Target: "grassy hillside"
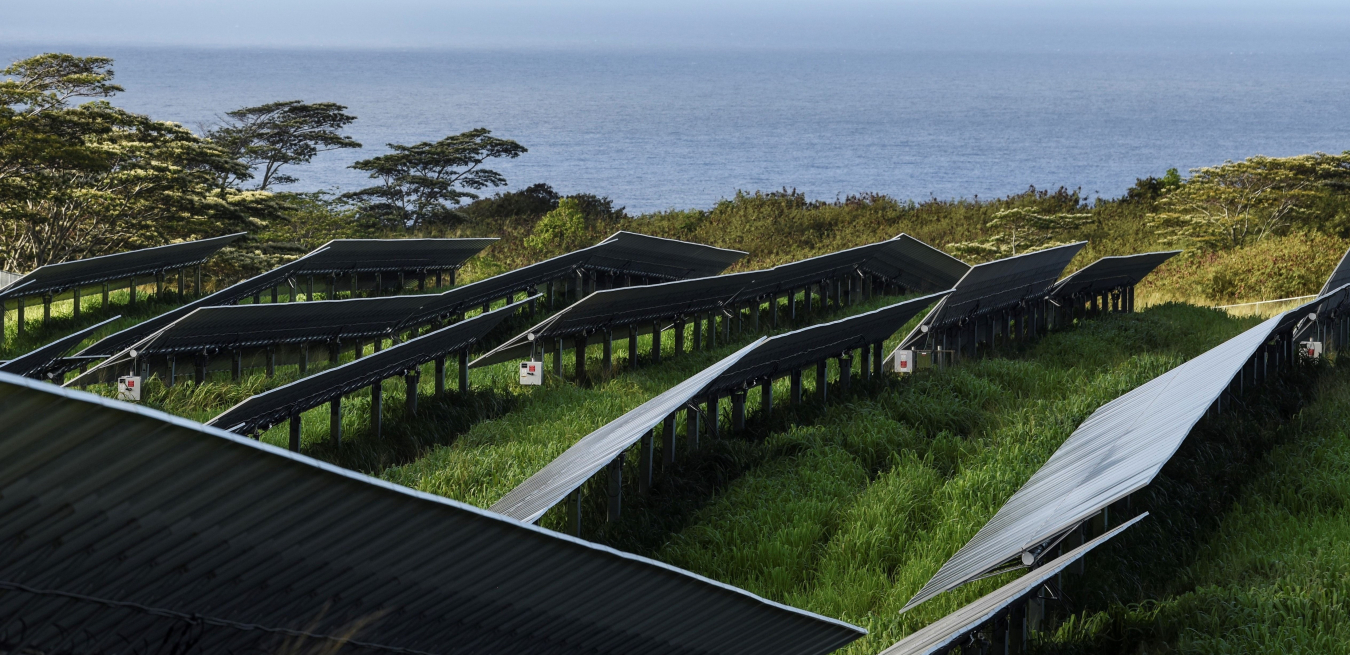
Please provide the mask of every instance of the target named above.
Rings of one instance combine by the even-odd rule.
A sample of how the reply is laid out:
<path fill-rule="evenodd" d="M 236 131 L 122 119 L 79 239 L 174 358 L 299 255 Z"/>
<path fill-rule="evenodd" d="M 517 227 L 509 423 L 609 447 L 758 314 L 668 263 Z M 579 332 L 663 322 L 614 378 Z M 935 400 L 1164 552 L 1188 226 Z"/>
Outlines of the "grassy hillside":
<path fill-rule="evenodd" d="M 865 626 L 873 633 L 846 652 L 872 653 L 1008 580 L 992 578 L 939 597 L 903 616 L 896 612 L 1097 407 L 1245 329 L 1278 307 L 1262 305 L 1245 318 L 1203 306 L 1314 294 L 1350 242 L 1331 230 L 1272 235 L 1244 248 L 1190 252 L 1168 263 L 1139 288 L 1139 314 L 1101 317 L 991 357 L 906 379 L 882 378 L 828 402 L 779 407 L 767 420 L 757 416 L 758 394 L 748 396 L 749 429 L 681 452 L 675 466 L 660 468 L 653 493 L 640 497 L 635 486 L 636 447 L 628 458 L 623 519 L 606 524 L 599 480 L 584 487 L 583 534 L 588 538 L 665 561 L 770 598 Z M 1341 506 L 1350 489 L 1343 424 L 1350 411 L 1350 376 L 1324 365 L 1250 398 L 1245 413 L 1204 424 L 1152 488 L 1137 500 L 1152 517 L 1089 559 L 1090 575 L 1069 584 L 1072 617 L 1037 643 L 1046 652 L 1235 652 L 1340 649 L 1345 628 Z M 303 419 L 303 452 L 415 488 L 486 507 L 588 433 L 755 338 L 747 331 L 715 349 L 671 359 L 673 336 L 667 335 L 662 365 L 625 369 L 625 349 L 617 348 L 618 370 L 584 385 L 552 380 L 538 389 L 517 386 L 513 366 L 502 365 L 471 371 L 472 394 L 434 398 L 430 364 L 422 374 L 418 417 L 404 418 L 402 380 L 386 381 L 384 436 L 369 435 L 369 393 L 356 393 L 344 402 L 344 445 L 335 449 L 327 441 L 327 409 L 314 409 Z M 790 193 L 742 195 L 706 211 L 672 211 L 632 218 L 606 215 L 549 247 L 528 240 L 539 217 L 486 218 L 449 233 L 489 232 L 504 238 L 467 266 L 462 283 L 528 263 L 624 229 L 750 251 L 735 270 L 758 268 L 908 233 L 939 246 L 986 238 L 989 218 L 1006 206 L 1089 213 L 1093 220 L 1061 237 L 1091 241 L 1074 268 L 1100 257 L 1170 247 L 1147 223 L 1148 205 L 1124 200 L 1083 204 L 1075 194 L 1028 193 L 994 201 L 901 203 L 878 195 L 820 204 Z M 203 421 L 250 395 L 294 379 L 292 369 L 276 376 L 164 388 L 156 379 L 146 386 L 147 405 Z M 13 355 L 78 327 L 58 304 L 55 325 L 16 341 L 11 310 L 3 352 Z M 837 315 L 859 313 L 900 299 L 887 297 L 845 309 Z M 285 426 L 260 437 L 276 446 L 286 443 Z M 562 528 L 561 507 L 542 518 L 544 527 Z M 174 305 L 168 300 L 139 310 L 146 316 Z M 103 314 L 89 310 L 80 323 L 93 323 Z M 588 367 L 599 371 L 598 347 Z M 785 380 L 774 395 L 787 398 Z M 808 399 L 815 379 L 805 376 Z"/>

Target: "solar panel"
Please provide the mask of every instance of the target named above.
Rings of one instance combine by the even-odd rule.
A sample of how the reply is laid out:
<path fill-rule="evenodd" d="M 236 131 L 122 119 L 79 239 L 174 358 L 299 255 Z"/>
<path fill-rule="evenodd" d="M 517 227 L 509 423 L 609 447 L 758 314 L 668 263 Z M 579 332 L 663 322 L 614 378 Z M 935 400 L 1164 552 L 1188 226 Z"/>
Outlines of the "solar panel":
<path fill-rule="evenodd" d="M 146 276 L 202 263 L 220 249 L 241 237 L 244 232 L 220 237 L 156 247 L 42 266 L 15 281 L 0 291 L 0 299 L 60 293 L 78 286 L 85 286 L 112 280 L 126 279 L 135 276 Z"/>
<path fill-rule="evenodd" d="M 298 275 L 318 275 L 404 271 L 440 271 L 457 269 L 466 261 L 497 241 L 497 238 L 417 238 L 413 239 L 340 239 L 327 242 L 314 256 L 306 258 L 306 263 L 294 272 Z"/>
<path fill-rule="evenodd" d="M 21 644 L 35 652 L 178 651 L 215 655 L 312 649 L 362 653 L 519 653 L 699 655 L 750 654 L 824 655 L 866 634 L 861 628 L 770 601 L 668 565 L 521 523 L 442 497 L 421 493 L 163 413 L 6 374 L 0 374 L 0 561 L 0 644 Z"/>
<path fill-rule="evenodd" d="M 883 651 L 878 655 L 933 655 L 954 647 L 971 632 L 993 620 L 1010 606 L 1025 597 L 1095 548 L 1109 540 L 1149 514 L 1145 512 L 1070 551 L 964 607 L 915 632 Z"/>
<path fill-rule="evenodd" d="M 63 356 L 68 351 L 77 345 L 91 334 L 110 323 L 120 319 L 119 315 L 78 331 L 70 335 L 63 337 L 9 361 L 0 363 L 0 371 L 22 376 L 43 379 L 51 373 L 53 377 L 79 366 L 79 360 L 72 362 Z"/>
<path fill-rule="evenodd" d="M 1338 264 L 1319 291 L 1319 296 L 1325 295 L 1331 291 L 1350 283 L 1350 250 L 1347 250 Z"/>
<path fill-rule="evenodd" d="M 1146 253 L 1124 256 L 1112 256 L 1104 257 L 1069 275 L 1055 284 L 1050 294 L 1054 297 L 1068 297 L 1081 294 L 1106 291 L 1137 284 L 1158 266 L 1182 251 L 1178 250 Z"/>
<path fill-rule="evenodd" d="M 803 288 L 810 284 L 861 271 L 885 277 L 897 283 L 903 280 L 926 290 L 945 281 L 954 283 L 966 265 L 903 233 L 894 239 L 818 256 L 762 270 L 671 282 L 643 287 L 603 290 L 590 295 L 510 340 L 472 363 L 470 367 L 479 367 L 528 357 L 536 340 L 559 338 L 612 331 L 637 325 L 646 330 L 652 321 L 674 320 L 731 307 L 746 301 L 761 301 L 774 294 Z M 565 342 L 564 350 L 572 345 Z"/>
<path fill-rule="evenodd" d="M 535 521 L 673 412 L 695 399 L 786 374 L 791 370 L 834 357 L 851 350 L 883 341 L 941 294 L 933 294 L 837 321 L 758 340 L 583 438 L 492 506 L 492 510 L 522 521 Z"/>
<path fill-rule="evenodd" d="M 491 511 L 527 523 L 532 523 L 628 448 L 667 416 L 683 406 L 700 393 L 704 386 L 768 339 L 761 338 L 584 437 L 561 455 L 523 483 L 510 491 L 491 507 Z"/>
<path fill-rule="evenodd" d="M 1201 418 L 1257 356 L 1274 336 L 1296 332 L 1309 321 L 1309 309 L 1323 321 L 1341 321 L 1350 307 L 1350 284 L 1327 296 L 1270 319 L 1100 407 L 1080 425 L 1042 467 L 1017 491 L 985 526 L 943 566 L 903 609 L 911 608 L 943 592 L 972 581 L 1068 531 L 1103 508 L 1148 485 Z M 1288 340 L 1284 341 L 1287 357 L 1294 353 Z"/>
<path fill-rule="evenodd" d="M 523 301 L 448 326 L 342 365 L 330 368 L 288 384 L 248 398 L 206 423 L 243 434 L 270 427 L 299 413 L 388 378 L 403 374 L 425 363 L 470 347 L 520 307 Z"/>
<path fill-rule="evenodd" d="M 952 289 L 950 293 L 896 349 L 909 349 L 930 334 L 935 334 L 966 321 L 1043 298 L 1071 260 L 1085 246 L 1086 242 L 1075 243 L 984 263 L 971 267 Z"/>
<path fill-rule="evenodd" d="M 945 291 L 913 299 L 854 316 L 774 336 L 745 356 L 702 390 L 701 394 L 721 394 L 785 376 L 791 372 L 841 354 L 884 342 L 918 313 L 946 295 Z"/>
<path fill-rule="evenodd" d="M 745 252 L 624 231 L 619 231 L 597 246 L 586 264 L 590 268 L 616 274 L 633 274 L 653 276 L 668 279 L 684 279 L 716 275 L 746 256 Z"/>

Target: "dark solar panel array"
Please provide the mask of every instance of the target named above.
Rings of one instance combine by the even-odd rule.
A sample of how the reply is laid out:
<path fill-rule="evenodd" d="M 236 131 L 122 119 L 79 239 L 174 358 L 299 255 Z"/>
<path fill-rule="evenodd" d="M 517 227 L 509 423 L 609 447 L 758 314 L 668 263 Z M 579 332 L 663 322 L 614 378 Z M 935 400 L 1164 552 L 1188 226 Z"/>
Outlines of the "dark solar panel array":
<path fill-rule="evenodd" d="M 245 234 L 239 233 L 220 237 L 138 250 L 43 266 L 23 276 L 0 292 L 0 299 L 60 293 L 70 289 L 110 281 L 155 274 L 202 263 L 219 250 Z"/>
<path fill-rule="evenodd" d="M 403 271 L 441 271 L 458 269 L 466 261 L 497 241 L 497 238 L 417 238 L 413 239 L 342 239 L 330 241 L 312 256 L 306 258 L 306 263 L 295 271 L 295 275 L 319 275 Z"/>
<path fill-rule="evenodd" d="M 758 383 L 867 345 L 880 343 L 903 327 L 906 322 L 942 294 L 933 294 L 848 318 L 756 341 L 584 437 L 557 458 L 505 495 L 492 506 L 492 510 L 522 521 L 534 521 L 589 479 L 671 414 L 697 399 Z"/>
<path fill-rule="evenodd" d="M 294 382 L 248 398 L 206 423 L 231 431 L 246 434 L 258 429 L 265 429 L 301 412 L 391 377 L 404 374 L 425 363 L 472 346 L 517 309 L 521 303 L 516 303 L 434 331 L 340 366 L 327 369 Z"/>
<path fill-rule="evenodd" d="M 746 388 L 787 375 L 791 372 L 869 345 L 882 343 L 916 315 L 947 294 L 940 292 L 825 324 L 817 325 L 772 337 L 747 354 L 701 390 L 701 394 L 725 393 Z"/>
<path fill-rule="evenodd" d="M 949 288 L 968 268 L 965 264 L 903 233 L 894 239 L 797 261 L 768 269 L 666 283 L 638 288 L 611 289 L 594 293 L 505 343 L 472 364 L 476 367 L 518 359 L 529 355 L 534 340 L 574 336 L 681 318 L 734 307 L 740 303 L 761 301 L 769 296 L 860 271 L 883 276 L 893 281 L 906 280 L 918 289 L 930 291 Z"/>
<path fill-rule="evenodd" d="M 589 268 L 619 275 L 644 275 L 673 280 L 710 276 L 718 274 L 745 256 L 745 252 L 624 231 L 619 231 L 593 249 L 586 264 Z"/>
<path fill-rule="evenodd" d="M 1056 283 L 1050 293 L 1051 297 L 1068 297 L 1080 294 L 1106 291 L 1137 284 L 1157 267 L 1182 251 L 1163 251 L 1123 256 L 1112 256 L 1104 257 L 1073 273 Z"/>
<path fill-rule="evenodd" d="M 1085 246 L 1086 241 L 1070 244 L 980 264 L 973 267 L 958 281 L 949 294 L 902 343 L 898 348 L 906 348 L 926 337 L 928 331 L 937 331 L 969 319 L 1044 298 L 1070 261 Z"/>
<path fill-rule="evenodd" d="M 518 522 L 459 502 L 402 487 L 153 410 L 0 373 L 0 587 L 0 643 L 41 653 L 176 652 L 204 655 L 292 652 L 437 654 L 508 653 L 515 655 L 824 655 L 867 633 L 860 628 L 773 602 L 671 566 Z"/>
<path fill-rule="evenodd" d="M 31 378 L 45 379 L 50 374 L 53 378 L 79 366 L 83 361 L 64 357 L 65 353 L 77 345 L 91 334 L 110 323 L 120 319 L 119 315 L 56 340 L 9 361 L 0 363 L 0 371 Z"/>

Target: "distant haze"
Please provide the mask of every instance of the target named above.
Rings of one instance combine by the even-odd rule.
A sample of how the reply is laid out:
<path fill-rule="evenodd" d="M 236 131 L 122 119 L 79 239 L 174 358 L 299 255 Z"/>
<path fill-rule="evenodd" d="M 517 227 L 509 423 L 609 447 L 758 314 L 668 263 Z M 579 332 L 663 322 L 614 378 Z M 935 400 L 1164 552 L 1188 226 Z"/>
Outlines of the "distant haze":
<path fill-rule="evenodd" d="M 1237 0 L 1097 0 L 948 2 L 745 0 L 636 1 L 632 0 L 364 0 L 192 0 L 11 0 L 0 14 L 0 40 L 10 43 L 304 47 L 445 48 L 475 47 L 699 47 L 993 49 L 1134 49 L 1231 47 L 1246 50 L 1342 48 L 1350 38 L 1350 2 L 1319 0 L 1256 2 Z"/>

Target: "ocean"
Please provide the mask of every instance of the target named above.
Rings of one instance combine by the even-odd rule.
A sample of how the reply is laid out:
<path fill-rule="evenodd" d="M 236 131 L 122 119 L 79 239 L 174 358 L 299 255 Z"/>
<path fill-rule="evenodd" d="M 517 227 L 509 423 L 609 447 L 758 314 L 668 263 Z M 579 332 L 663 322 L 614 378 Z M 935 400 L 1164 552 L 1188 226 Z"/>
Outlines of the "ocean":
<path fill-rule="evenodd" d="M 814 199 L 830 200 L 867 191 L 906 199 L 992 197 L 1038 188 L 1080 188 L 1087 197 L 1117 197 L 1139 177 L 1216 164 L 1257 154 L 1276 156 L 1350 149 L 1350 50 L 1264 53 L 1203 50 L 1186 52 L 996 51 L 966 52 L 803 50 L 306 50 L 0 46 L 7 62 L 48 49 L 115 57 L 117 81 L 127 89 L 112 101 L 120 107 L 201 129 L 231 109 L 278 100 L 333 101 L 359 117 L 349 131 L 365 149 L 323 153 L 311 164 L 289 170 L 301 181 L 289 188 L 351 190 L 365 185 L 364 174 L 346 168 L 354 160 L 385 152 L 385 144 L 422 142 L 481 126 L 530 149 L 517 160 L 492 163 L 516 188 L 545 181 L 561 192 L 606 195 L 633 213 L 676 208 L 705 208 L 740 191 L 795 189 Z"/>

